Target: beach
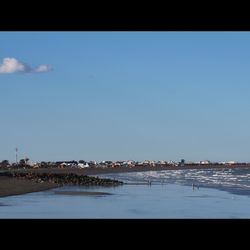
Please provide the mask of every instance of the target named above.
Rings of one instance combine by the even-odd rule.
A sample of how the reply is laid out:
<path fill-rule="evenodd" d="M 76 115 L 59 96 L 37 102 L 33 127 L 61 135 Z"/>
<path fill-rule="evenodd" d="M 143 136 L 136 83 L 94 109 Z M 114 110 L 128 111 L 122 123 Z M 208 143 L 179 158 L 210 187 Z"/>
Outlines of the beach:
<path fill-rule="evenodd" d="M 79 175 L 94 175 L 116 173 L 138 172 L 151 171 L 171 170 L 194 169 L 209 169 L 213 168 L 222 169 L 229 168 L 229 166 L 225 167 L 226 166 L 183 166 L 185 167 L 177 166 L 170 167 L 154 166 L 135 166 L 137 167 L 127 168 L 122 167 L 114 168 L 89 168 L 81 169 L 65 168 L 59 169 L 61 168 L 47 169 L 30 169 L 10 170 L 16 172 L 22 171 L 20 172 L 43 173 L 48 173 L 57 174 L 55 173 L 69 174 L 71 173 Z M 0 176 L 0 197 L 15 195 L 19 195 L 27 193 L 43 191 L 57 187 L 58 187 L 58 184 L 45 181 L 41 183 L 32 180 L 22 179 L 5 176 Z M 231 168 L 244 168 L 244 166 L 235 166 Z"/>
<path fill-rule="evenodd" d="M 110 180 L 117 180 L 123 182 L 123 185 L 97 185 L 93 182 L 88 185 L 70 184 L 71 182 L 67 182 L 68 177 L 72 177 L 78 179 L 77 175 L 66 174 L 66 182 L 63 181 L 59 187 L 48 187 L 41 177 L 44 174 L 30 174 L 31 169 L 26 171 L 29 177 L 39 177 L 39 179 L 27 180 L 17 179 L 11 174 L 7 177 L 0 174 L 0 181 L 5 187 L 6 197 L 1 196 L 0 203 L 0 218 L 120 218 L 250 218 L 250 213 L 249 209 L 250 203 L 250 168 L 232 168 L 226 168 L 208 169 L 188 169 L 153 171 L 152 169 L 144 168 L 145 172 L 139 169 L 128 172 L 121 169 L 105 169 L 101 171 L 97 169 L 82 169 L 78 174 L 90 174 L 86 178 L 96 178 Z M 39 169 L 39 171 L 49 172 L 57 172 L 62 169 Z M 49 174 L 43 176 L 60 176 L 60 174 Z M 67 172 L 72 173 L 71 169 L 64 169 L 63 172 Z M 18 176 L 23 176 L 21 168 Z M 15 195 L 17 192 L 24 195 Z M 62 174 L 62 181 L 65 174 Z M 39 186 L 43 189 L 38 190 Z M 91 175 L 95 173 L 95 177 Z M 17 190 L 13 190 L 14 186 Z M 79 176 L 80 179 L 84 176 Z"/>
<path fill-rule="evenodd" d="M 30 180 L 26 180 L 8 177 L 2 176 L 0 176 L 0 197 L 3 197 L 13 195 L 19 195 L 27 193 L 43 191 L 53 188 L 58 187 L 58 185 L 54 183 L 45 182 L 41 183 L 38 183 L 34 181 Z"/>

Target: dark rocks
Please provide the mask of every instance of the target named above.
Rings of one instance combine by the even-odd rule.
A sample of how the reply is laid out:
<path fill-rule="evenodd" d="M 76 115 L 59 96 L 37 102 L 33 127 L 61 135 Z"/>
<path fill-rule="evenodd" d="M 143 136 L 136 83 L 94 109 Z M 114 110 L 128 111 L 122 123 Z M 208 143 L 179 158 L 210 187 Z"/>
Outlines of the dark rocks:
<path fill-rule="evenodd" d="M 15 172 L 11 173 L 6 173 L 8 176 L 12 175 L 10 176 L 17 178 L 22 178 L 31 180 L 35 180 L 37 182 L 41 183 L 46 181 L 49 182 L 56 183 L 62 185 L 68 184 L 69 185 L 74 185 L 95 186 L 115 186 L 123 184 L 123 182 L 111 179 L 108 179 L 96 177 L 92 177 L 85 175 L 68 174 L 60 173 L 62 174 L 42 173 L 34 173 Z"/>

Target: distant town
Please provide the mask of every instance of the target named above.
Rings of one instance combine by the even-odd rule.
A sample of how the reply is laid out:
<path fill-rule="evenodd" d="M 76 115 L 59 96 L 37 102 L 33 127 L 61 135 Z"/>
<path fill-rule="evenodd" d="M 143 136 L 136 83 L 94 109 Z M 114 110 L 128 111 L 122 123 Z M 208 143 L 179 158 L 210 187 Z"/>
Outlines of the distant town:
<path fill-rule="evenodd" d="M 137 161 L 132 160 L 118 161 L 99 161 L 101 162 L 93 161 L 87 161 L 83 160 L 75 161 L 77 160 L 65 161 L 50 161 L 32 162 L 29 158 L 25 158 L 10 164 L 9 160 L 2 160 L 0 163 L 0 169 L 17 169 L 22 168 L 26 169 L 26 168 L 30 169 L 45 168 L 76 168 L 80 169 L 87 168 L 122 168 L 145 167 L 162 167 L 164 168 L 169 167 L 171 170 L 171 167 L 187 167 L 187 168 L 192 166 L 197 167 L 202 166 L 200 167 L 210 166 L 214 167 L 219 166 L 217 167 L 226 166 L 250 166 L 250 163 L 242 162 L 231 161 L 225 162 L 212 162 L 208 160 L 201 161 L 197 162 L 185 162 L 184 158 L 179 161 L 180 162 L 162 160 L 158 161 L 151 160 Z"/>

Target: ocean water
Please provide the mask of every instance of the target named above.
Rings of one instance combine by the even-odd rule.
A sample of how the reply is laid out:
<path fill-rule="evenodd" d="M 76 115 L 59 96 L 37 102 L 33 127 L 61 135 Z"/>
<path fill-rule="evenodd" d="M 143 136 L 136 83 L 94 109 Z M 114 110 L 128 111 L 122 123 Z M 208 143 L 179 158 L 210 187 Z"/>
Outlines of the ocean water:
<path fill-rule="evenodd" d="M 12 196 L 0 198 L 0 218 L 250 218 L 250 170 L 246 169 L 225 169 L 223 170 L 179 170 L 157 171 L 130 173 L 99 175 L 101 177 L 113 178 L 122 180 L 128 184 L 116 187 L 92 187 L 66 186 L 42 192 L 39 192 L 16 196 Z M 97 191 L 111 193 L 111 195 L 86 196 L 76 195 L 66 195 L 56 194 L 57 191 Z"/>

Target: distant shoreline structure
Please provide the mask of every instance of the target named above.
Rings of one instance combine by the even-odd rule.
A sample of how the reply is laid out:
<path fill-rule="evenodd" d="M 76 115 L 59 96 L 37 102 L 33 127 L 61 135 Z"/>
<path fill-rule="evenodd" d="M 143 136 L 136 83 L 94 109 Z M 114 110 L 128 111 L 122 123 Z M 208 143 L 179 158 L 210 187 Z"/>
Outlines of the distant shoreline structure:
<path fill-rule="evenodd" d="M 217 165 L 213 164 L 207 165 L 193 165 L 185 164 L 187 165 L 169 166 L 144 166 L 122 167 L 105 167 L 101 166 L 81 168 L 74 168 L 68 167 L 62 168 L 58 167 L 26 168 L 18 168 L 8 169 L 8 171 L 19 171 L 23 172 L 46 173 L 70 173 L 82 175 L 94 175 L 101 174 L 116 173 L 137 172 L 152 171 L 175 170 L 196 170 L 217 169 L 221 169 L 221 170 L 225 169 L 246 168 L 250 168 L 250 164 L 245 164 L 223 165 Z"/>
<path fill-rule="evenodd" d="M 29 158 L 24 158 L 26 159 L 22 159 L 17 163 L 11 163 L 7 160 L 3 160 L 0 164 L 0 169 L 20 169 L 18 168 L 27 169 L 32 169 L 49 168 L 74 169 L 103 168 L 107 169 L 114 168 L 124 168 L 128 169 L 135 168 L 143 168 L 147 167 L 160 168 L 174 169 L 179 168 L 192 168 L 196 169 L 197 168 L 234 167 L 250 167 L 250 163 L 246 162 L 237 162 L 233 161 L 223 162 L 212 162 L 208 160 L 196 162 L 187 162 L 183 159 L 179 162 L 161 160 L 161 161 L 146 160 L 142 161 L 127 160 L 125 161 L 100 161 L 102 162 L 78 160 L 80 161 L 73 160 L 69 161 L 51 161 L 31 162 Z"/>

